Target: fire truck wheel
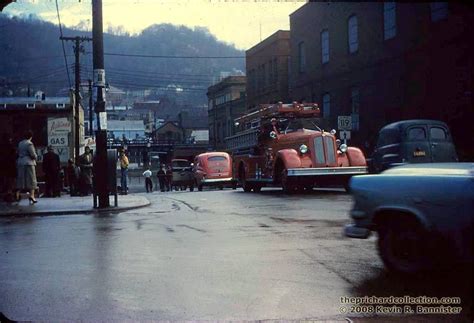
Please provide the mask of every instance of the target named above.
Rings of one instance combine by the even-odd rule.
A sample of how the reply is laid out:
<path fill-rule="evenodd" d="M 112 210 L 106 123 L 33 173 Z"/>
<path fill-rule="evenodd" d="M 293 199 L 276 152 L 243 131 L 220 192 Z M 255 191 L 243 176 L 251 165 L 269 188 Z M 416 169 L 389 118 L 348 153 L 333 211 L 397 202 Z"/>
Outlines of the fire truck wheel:
<path fill-rule="evenodd" d="M 251 191 L 253 187 L 246 181 L 246 177 L 245 170 L 243 167 L 241 164 L 239 172 L 239 177 L 241 185 L 245 193 L 246 192 L 251 192 Z"/>
<path fill-rule="evenodd" d="M 260 186 L 256 186 L 253 188 L 253 192 L 257 193 L 261 191 L 261 187 Z"/>
<path fill-rule="evenodd" d="M 281 174 L 281 185 L 284 193 L 289 194 L 291 194 L 295 192 L 295 187 L 290 181 L 288 178 L 286 169 L 283 169 L 282 173 Z"/>
<path fill-rule="evenodd" d="M 242 187 L 245 193 L 246 192 L 251 192 L 251 191 L 253 187 L 244 180 L 242 182 Z"/>

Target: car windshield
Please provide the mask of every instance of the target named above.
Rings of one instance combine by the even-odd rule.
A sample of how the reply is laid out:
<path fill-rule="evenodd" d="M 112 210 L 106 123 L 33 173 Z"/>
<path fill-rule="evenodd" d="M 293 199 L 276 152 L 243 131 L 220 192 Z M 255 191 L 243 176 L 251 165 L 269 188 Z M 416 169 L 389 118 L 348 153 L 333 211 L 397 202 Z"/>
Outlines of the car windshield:
<path fill-rule="evenodd" d="M 317 118 L 297 118 L 293 119 L 281 119 L 279 122 L 279 131 L 289 133 L 287 132 L 292 132 L 296 131 L 300 129 L 304 129 L 320 131 L 321 129 L 318 125 Z"/>

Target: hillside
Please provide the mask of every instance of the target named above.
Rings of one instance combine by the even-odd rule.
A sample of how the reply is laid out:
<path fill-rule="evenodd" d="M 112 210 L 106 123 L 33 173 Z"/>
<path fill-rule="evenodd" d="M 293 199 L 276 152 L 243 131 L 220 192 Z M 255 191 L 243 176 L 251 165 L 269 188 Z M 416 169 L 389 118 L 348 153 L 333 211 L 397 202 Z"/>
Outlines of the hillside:
<path fill-rule="evenodd" d="M 220 73 L 235 70 L 244 70 L 245 59 L 239 58 L 214 58 L 217 57 L 243 57 L 244 53 L 227 44 L 220 42 L 204 28 L 190 29 L 186 27 L 167 24 L 151 26 L 135 36 L 124 34 L 104 34 L 105 65 L 107 82 L 112 86 L 125 90 L 149 89 L 157 97 L 165 94 L 171 97 L 179 95 L 179 101 L 188 104 L 206 104 L 207 100 L 205 95 L 207 87 L 213 83 Z M 29 85 L 32 93 L 37 90 L 43 90 L 48 95 L 54 95 L 61 89 L 70 87 L 68 80 L 58 26 L 32 18 L 28 19 L 10 18 L 0 14 L 0 95 L 25 95 Z M 92 44 L 87 41 L 84 45 L 85 53 L 81 55 L 81 79 L 85 81 L 92 76 Z M 70 74 L 69 79 L 74 83 L 74 59 L 72 42 L 64 42 Z M 91 33 L 64 28 L 63 35 L 68 37 L 83 36 L 91 37 Z M 135 57 L 128 54 L 154 57 Z M 191 58 L 196 56 L 213 58 Z"/>

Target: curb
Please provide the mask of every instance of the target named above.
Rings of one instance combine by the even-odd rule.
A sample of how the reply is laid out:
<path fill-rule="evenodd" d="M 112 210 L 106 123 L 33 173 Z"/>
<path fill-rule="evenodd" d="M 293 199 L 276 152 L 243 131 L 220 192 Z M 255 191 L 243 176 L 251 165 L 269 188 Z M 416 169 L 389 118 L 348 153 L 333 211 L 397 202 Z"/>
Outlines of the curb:
<path fill-rule="evenodd" d="M 117 213 L 149 206 L 152 204 L 147 198 L 147 203 L 134 206 L 122 207 L 113 207 L 105 209 L 93 209 L 95 208 L 80 210 L 46 211 L 34 212 L 9 213 L 0 213 L 0 218 L 8 217 L 25 216 L 52 216 L 63 215 L 86 214 L 92 214 L 113 213 Z"/>

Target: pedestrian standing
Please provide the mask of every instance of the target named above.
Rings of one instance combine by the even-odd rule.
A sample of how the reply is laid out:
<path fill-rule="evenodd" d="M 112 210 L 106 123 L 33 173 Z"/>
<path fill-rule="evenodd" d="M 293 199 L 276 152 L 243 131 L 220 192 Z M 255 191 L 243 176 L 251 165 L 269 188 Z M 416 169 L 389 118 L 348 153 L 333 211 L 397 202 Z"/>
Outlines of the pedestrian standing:
<path fill-rule="evenodd" d="M 169 164 L 166 168 L 165 175 L 165 180 L 166 190 L 168 191 L 172 190 L 172 169 L 170 165 Z"/>
<path fill-rule="evenodd" d="M 92 181 L 93 159 L 92 153 L 90 147 L 86 146 L 84 154 L 79 157 L 80 177 L 79 182 L 80 180 L 80 187 L 81 195 L 86 196 L 90 194 L 92 186 Z"/>
<path fill-rule="evenodd" d="M 157 173 L 158 182 L 160 187 L 160 191 L 163 192 L 165 191 L 165 187 L 166 177 L 165 179 L 166 174 L 165 172 L 164 165 L 160 165 L 160 168 Z"/>
<path fill-rule="evenodd" d="M 60 196 L 59 178 L 60 168 L 60 160 L 59 156 L 54 151 L 53 147 L 50 144 L 47 148 L 47 152 L 43 156 L 43 161 L 42 165 L 43 171 L 45 175 L 45 196 L 50 197 L 55 197 Z"/>
<path fill-rule="evenodd" d="M 147 193 L 151 192 L 153 191 L 153 187 L 152 178 L 151 180 L 152 173 L 149 166 L 148 168 L 147 166 L 147 170 L 143 173 L 143 175 L 145 178 L 145 185 Z"/>
<path fill-rule="evenodd" d="M 36 150 L 32 142 L 33 134 L 31 130 L 27 130 L 24 136 L 24 139 L 18 145 L 17 173 L 17 188 L 16 197 L 19 202 L 20 198 L 20 191 L 25 190 L 29 191 L 29 200 L 30 204 L 34 204 L 38 202 L 35 198 L 35 191 L 37 188 L 36 167 L 36 163 L 37 157 Z"/>
<path fill-rule="evenodd" d="M 76 165 L 74 163 L 73 159 L 68 159 L 68 164 L 66 170 L 66 177 L 69 188 L 69 192 L 71 196 L 75 196 L 79 194 L 79 185 L 80 171 Z"/>
<path fill-rule="evenodd" d="M 121 177 L 121 188 L 123 196 L 128 194 L 127 178 L 128 174 L 129 161 L 124 150 L 123 149 L 120 153 L 120 157 Z"/>

